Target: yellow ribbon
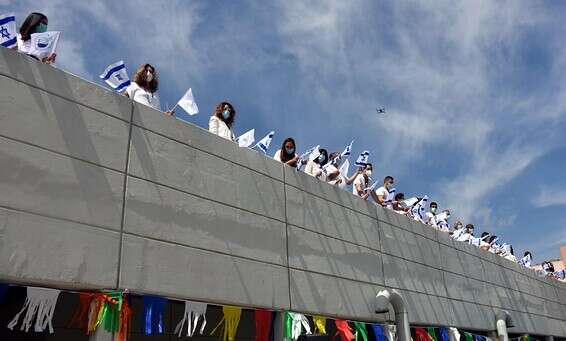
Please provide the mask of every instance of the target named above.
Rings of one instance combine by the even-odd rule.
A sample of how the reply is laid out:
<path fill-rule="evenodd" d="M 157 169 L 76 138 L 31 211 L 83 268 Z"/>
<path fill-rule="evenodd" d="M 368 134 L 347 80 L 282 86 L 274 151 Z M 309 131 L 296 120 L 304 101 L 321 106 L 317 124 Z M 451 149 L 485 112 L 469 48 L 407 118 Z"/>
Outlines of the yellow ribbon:
<path fill-rule="evenodd" d="M 315 327 L 314 330 L 315 334 L 327 334 L 326 329 L 326 318 L 322 316 L 316 315 L 314 315 L 313 318 L 314 323 Z"/>
<path fill-rule="evenodd" d="M 241 308 L 237 307 L 229 306 L 223 306 L 223 310 L 224 316 L 218 324 L 213 330 L 210 335 L 213 335 L 220 326 L 222 326 L 223 331 L 221 340 L 226 341 L 234 341 L 240 320 L 241 314 Z"/>

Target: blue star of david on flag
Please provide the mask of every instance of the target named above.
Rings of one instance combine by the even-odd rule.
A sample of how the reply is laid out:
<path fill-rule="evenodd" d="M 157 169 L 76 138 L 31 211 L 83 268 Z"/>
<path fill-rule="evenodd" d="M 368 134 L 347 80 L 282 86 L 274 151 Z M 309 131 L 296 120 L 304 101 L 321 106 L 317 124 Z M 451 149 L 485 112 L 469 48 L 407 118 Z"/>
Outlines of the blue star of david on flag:
<path fill-rule="evenodd" d="M 17 41 L 17 37 L 16 39 L 17 34 L 15 18 L 14 14 L 4 14 L 0 16 L 0 45 L 7 48 L 11 48 L 17 45 Z"/>

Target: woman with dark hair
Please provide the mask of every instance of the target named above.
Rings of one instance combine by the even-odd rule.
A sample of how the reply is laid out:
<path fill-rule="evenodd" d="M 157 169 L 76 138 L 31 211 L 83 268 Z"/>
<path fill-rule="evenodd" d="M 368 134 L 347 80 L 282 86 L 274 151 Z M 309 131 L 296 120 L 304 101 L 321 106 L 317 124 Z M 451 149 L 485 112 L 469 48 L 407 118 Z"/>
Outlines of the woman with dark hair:
<path fill-rule="evenodd" d="M 32 57 L 33 58 L 38 59 L 37 57 L 29 54 L 31 49 L 31 35 L 35 33 L 42 33 L 47 31 L 48 23 L 48 18 L 43 13 L 33 12 L 25 19 L 19 30 L 19 34 L 17 36 L 17 48 L 19 52 L 23 53 Z M 47 64 L 51 64 L 55 62 L 56 56 L 55 52 L 54 53 L 42 59 L 41 61 Z"/>
<path fill-rule="evenodd" d="M 211 117 L 209 121 L 209 131 L 214 134 L 231 141 L 235 141 L 235 137 L 233 131 L 233 126 L 235 119 L 236 111 L 232 105 L 228 101 L 223 101 L 218 104 L 215 108 L 214 112 Z"/>
<path fill-rule="evenodd" d="M 292 167 L 296 167 L 299 156 L 296 152 L 296 147 L 294 139 L 289 137 L 284 140 L 281 148 L 274 155 L 274 160 L 281 162 Z"/>
<path fill-rule="evenodd" d="M 322 168 L 328 161 L 328 153 L 326 149 L 320 148 L 319 151 L 319 156 L 313 160 L 309 160 L 305 168 L 305 173 L 315 177 L 324 181 L 326 181 L 326 177 L 323 171 L 322 172 Z"/>
<path fill-rule="evenodd" d="M 151 107 L 157 110 L 161 110 L 160 101 L 159 96 L 157 92 L 159 83 L 159 79 L 155 68 L 149 64 L 143 64 L 138 68 L 133 77 L 133 80 L 129 86 L 125 89 L 124 95 L 137 102 Z M 167 111 L 166 114 L 173 115 L 174 111 Z"/>

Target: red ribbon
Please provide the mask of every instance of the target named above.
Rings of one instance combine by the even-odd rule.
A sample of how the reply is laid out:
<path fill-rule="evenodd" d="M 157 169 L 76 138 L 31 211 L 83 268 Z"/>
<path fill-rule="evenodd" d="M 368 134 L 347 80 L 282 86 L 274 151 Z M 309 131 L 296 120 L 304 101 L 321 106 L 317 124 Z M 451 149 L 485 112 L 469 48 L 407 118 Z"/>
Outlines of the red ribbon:
<path fill-rule="evenodd" d="M 272 319 L 273 312 L 266 310 L 256 310 L 255 313 L 256 336 L 255 339 L 257 341 L 269 341 L 269 337 Z"/>
<path fill-rule="evenodd" d="M 89 311 L 91 303 L 94 298 L 94 293 L 79 293 L 79 302 L 77 307 L 69 323 L 69 327 L 74 328 L 78 328 L 86 334 L 88 334 L 89 315 Z"/>
<path fill-rule="evenodd" d="M 350 341 L 354 339 L 354 335 L 352 332 L 352 328 L 349 326 L 347 321 L 343 320 L 335 320 L 335 323 L 337 331 L 336 335 L 340 335 L 341 340 L 344 341 Z"/>
<path fill-rule="evenodd" d="M 129 302 L 129 298 L 124 295 L 121 309 L 120 314 L 120 324 L 118 333 L 117 337 L 118 341 L 125 341 L 130 333 L 131 327 L 131 323 L 132 311 Z"/>
<path fill-rule="evenodd" d="M 427 332 L 424 328 L 417 328 L 415 329 L 416 335 L 416 341 L 432 341 L 432 338 Z"/>

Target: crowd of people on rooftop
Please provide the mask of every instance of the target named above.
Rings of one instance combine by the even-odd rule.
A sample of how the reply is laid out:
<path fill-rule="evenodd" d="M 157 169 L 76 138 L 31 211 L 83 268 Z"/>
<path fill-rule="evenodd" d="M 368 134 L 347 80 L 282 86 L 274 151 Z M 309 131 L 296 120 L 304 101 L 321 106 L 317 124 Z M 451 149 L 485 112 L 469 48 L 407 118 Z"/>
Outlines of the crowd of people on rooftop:
<path fill-rule="evenodd" d="M 469 223 L 465 225 L 459 220 L 450 225 L 451 213 L 449 209 L 440 210 L 438 202 L 429 201 L 427 196 L 405 198 L 404 193 L 398 192 L 394 189 L 395 179 L 391 176 L 385 176 L 382 182 L 375 181 L 372 163 L 366 162 L 356 162 L 357 169 L 350 175 L 347 149 L 343 152 L 328 152 L 325 148 L 315 147 L 302 154 L 299 153 L 294 139 L 290 137 L 283 140 L 281 147 L 273 154 L 273 159 L 329 184 L 348 190 L 350 185 L 353 195 L 401 215 L 407 216 L 447 235 L 458 242 L 467 243 L 511 261 L 516 262 L 527 268 L 532 268 L 532 255 L 530 251 L 525 251 L 520 259 L 515 254 L 513 247 L 495 235 L 484 231 L 478 237 L 473 224 Z M 136 71 L 131 82 L 122 93 L 134 101 L 162 111 L 158 93 L 159 79 L 156 68 L 150 64 L 143 64 Z M 214 109 L 209 121 L 209 132 L 227 140 L 236 142 L 234 127 L 236 116 L 235 106 L 226 101 L 221 101 Z M 40 13 L 32 13 L 24 21 L 19 29 L 17 39 L 17 51 L 29 55 L 31 34 L 47 31 L 48 23 L 47 17 Z M 545 262 L 542 269 L 537 272 L 540 276 L 549 276 L 564 280 L 566 276 L 566 270 L 554 271 L 553 263 Z M 52 54 L 39 60 L 47 65 L 56 61 L 56 54 Z M 165 115 L 175 115 L 174 110 L 165 110 Z"/>

